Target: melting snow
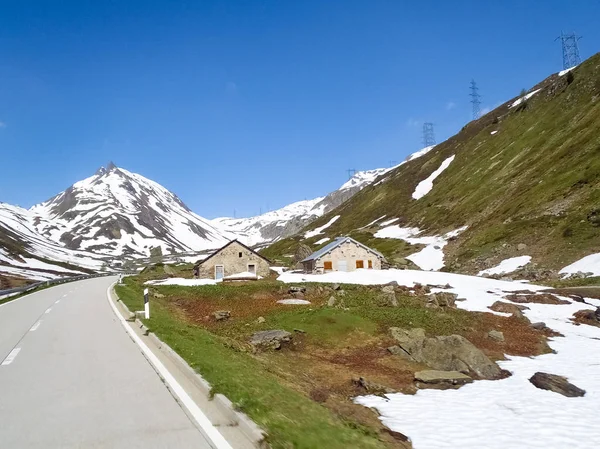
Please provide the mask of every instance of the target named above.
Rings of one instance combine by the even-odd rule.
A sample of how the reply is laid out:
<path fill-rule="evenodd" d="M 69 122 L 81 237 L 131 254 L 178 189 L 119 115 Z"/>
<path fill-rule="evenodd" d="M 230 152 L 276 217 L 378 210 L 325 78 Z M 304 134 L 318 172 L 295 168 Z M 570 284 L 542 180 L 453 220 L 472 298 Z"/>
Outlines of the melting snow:
<path fill-rule="evenodd" d="M 314 229 L 315 230 L 309 231 L 308 231 L 304 234 L 304 238 L 310 238 L 315 236 L 321 234 L 323 230 L 327 229 L 329 227 L 336 221 L 341 217 L 337 215 L 332 218 L 324 225 Z"/>
<path fill-rule="evenodd" d="M 377 409 L 383 424 L 410 437 L 415 449 L 459 448 L 463 449 L 550 448 L 596 448 L 600 439 L 600 427 L 597 422 L 600 405 L 600 367 L 593 355 L 600 353 L 600 329 L 586 325 L 574 326 L 569 319 L 575 311 L 591 307 L 578 303 L 551 305 L 530 303 L 524 313 L 533 322 L 542 321 L 565 336 L 551 339 L 550 346 L 557 352 L 530 358 L 509 356 L 508 360 L 498 362 L 501 367 L 512 372 L 512 377 L 495 381 L 477 381 L 455 390 L 419 390 L 416 395 L 388 394 L 384 397 L 366 396 L 356 398 L 354 402 Z M 452 288 L 432 290 L 453 292 L 467 300 L 456 303 L 458 307 L 470 310 L 491 312 L 487 307 L 512 291 L 526 289 L 538 292 L 546 287 L 440 272 L 424 272 L 409 270 L 358 270 L 354 272 L 335 272 L 322 275 L 309 275 L 285 273 L 278 278 L 285 282 L 309 282 L 379 284 L 395 281 L 403 285 L 412 286 L 416 283 L 435 285 L 451 284 Z M 528 380 L 537 371 L 563 375 L 576 385 L 588 392 L 583 398 L 570 398 L 534 387 Z M 598 305 L 600 301 L 588 300 Z"/>
<path fill-rule="evenodd" d="M 424 270 L 440 270 L 444 265 L 444 256 L 443 249 L 446 245 L 449 238 L 455 237 L 468 228 L 464 226 L 456 230 L 448 232 L 442 236 L 428 236 L 414 237 L 422 232 L 419 228 L 404 228 L 397 225 L 391 225 L 376 232 L 374 236 L 378 238 L 391 238 L 400 239 L 412 244 L 418 244 L 427 245 L 420 251 L 410 255 L 406 258 L 412 261 L 420 268 Z"/>
<path fill-rule="evenodd" d="M 528 264 L 531 260 L 531 256 L 525 255 L 506 259 L 502 261 L 496 266 L 479 272 L 478 275 L 481 276 L 486 274 L 490 275 L 499 274 L 511 273 L 524 266 Z"/>
<path fill-rule="evenodd" d="M 380 227 L 388 226 L 389 225 L 393 223 L 394 223 L 400 219 L 398 218 L 392 218 L 394 219 L 387 220 L 379 224 Z"/>
<path fill-rule="evenodd" d="M 499 131 L 495 130 L 490 132 L 491 135 L 494 135 Z"/>
<path fill-rule="evenodd" d="M 278 300 L 277 303 L 289 305 L 307 305 L 311 304 L 310 301 L 299 299 L 281 299 L 283 300 Z"/>
<path fill-rule="evenodd" d="M 167 285 L 188 286 L 192 286 L 213 285 L 217 284 L 217 281 L 213 279 L 196 279 L 174 278 L 168 278 L 170 279 L 158 280 L 150 280 L 146 282 L 145 281 L 145 285 Z"/>
<path fill-rule="evenodd" d="M 510 106 L 510 108 L 517 106 L 534 95 L 534 94 L 538 93 L 541 89 L 537 89 L 533 91 L 514 101 Z"/>
<path fill-rule="evenodd" d="M 455 156 L 454 154 L 443 161 L 439 168 L 432 173 L 429 177 L 422 181 L 416 186 L 415 190 L 412 195 L 413 198 L 418 200 L 430 192 L 433 186 L 433 182 L 450 164 L 454 160 Z"/>
<path fill-rule="evenodd" d="M 315 242 L 314 245 L 320 245 L 326 242 L 331 239 L 329 237 L 325 237 Z"/>
<path fill-rule="evenodd" d="M 569 68 L 561 71 L 558 74 L 559 78 L 560 77 L 566 74 L 571 71 L 577 67 L 577 65 L 574 66 Z"/>
<path fill-rule="evenodd" d="M 587 256 L 565 267 L 558 272 L 564 274 L 571 274 L 579 272 L 587 273 L 591 272 L 596 276 L 600 276 L 600 253 L 596 253 Z"/>

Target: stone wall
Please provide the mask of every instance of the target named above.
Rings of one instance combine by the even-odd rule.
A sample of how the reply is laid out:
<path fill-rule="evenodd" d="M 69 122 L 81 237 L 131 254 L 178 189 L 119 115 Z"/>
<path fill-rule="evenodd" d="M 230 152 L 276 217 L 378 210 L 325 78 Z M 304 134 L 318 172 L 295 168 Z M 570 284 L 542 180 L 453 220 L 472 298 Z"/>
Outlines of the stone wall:
<path fill-rule="evenodd" d="M 314 269 L 316 272 L 320 272 L 324 271 L 324 263 L 327 261 L 331 261 L 333 271 L 340 271 L 340 261 L 346 261 L 347 268 L 346 271 L 352 271 L 356 270 L 356 261 L 361 259 L 366 270 L 368 267 L 368 261 L 372 260 L 372 269 L 380 270 L 382 266 L 380 257 L 374 253 L 352 242 L 348 241 L 338 246 L 328 253 L 320 257 L 316 262 Z"/>
<path fill-rule="evenodd" d="M 260 276 L 265 277 L 269 276 L 270 272 L 269 265 L 266 260 L 246 248 L 237 242 L 234 242 L 200 264 L 199 271 L 199 278 L 215 279 L 215 265 L 224 265 L 224 276 L 230 276 L 239 273 L 248 271 L 248 264 L 256 264 L 256 273 Z"/>

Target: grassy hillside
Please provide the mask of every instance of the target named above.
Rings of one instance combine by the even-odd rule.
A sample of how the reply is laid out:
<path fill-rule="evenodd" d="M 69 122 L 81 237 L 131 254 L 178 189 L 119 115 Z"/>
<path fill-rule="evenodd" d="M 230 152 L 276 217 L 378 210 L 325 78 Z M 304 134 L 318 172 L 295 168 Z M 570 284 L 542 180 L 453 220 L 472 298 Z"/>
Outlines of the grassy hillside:
<path fill-rule="evenodd" d="M 399 240 L 375 239 L 373 235 L 378 226 L 357 230 L 385 214 L 386 219 L 397 217 L 401 226 L 416 226 L 431 234 L 439 234 L 468 224 L 468 229 L 445 248 L 447 268 L 459 271 L 473 271 L 518 254 L 516 245 L 527 244 L 526 254 L 531 255 L 538 266 L 557 269 L 600 249 L 600 54 L 596 54 L 565 76 L 553 75 L 531 89 L 540 91 L 516 107 L 508 107 L 516 98 L 508 102 L 476 121 L 470 122 L 456 135 L 439 145 L 427 155 L 402 165 L 391 173 L 384 182 L 366 188 L 341 206 L 311 224 L 307 229 L 313 229 L 326 223 L 334 216 L 340 215 L 339 219 L 315 239 L 348 234 L 380 250 L 389 257 L 398 258 L 419 250 Z M 421 199 L 413 200 L 412 194 L 417 184 L 437 169 L 444 159 L 456 154 L 454 161 L 434 182 L 433 189 Z M 296 246 L 304 241 L 300 236 L 278 242 L 264 251 L 266 256 L 275 259 L 294 252 Z"/>

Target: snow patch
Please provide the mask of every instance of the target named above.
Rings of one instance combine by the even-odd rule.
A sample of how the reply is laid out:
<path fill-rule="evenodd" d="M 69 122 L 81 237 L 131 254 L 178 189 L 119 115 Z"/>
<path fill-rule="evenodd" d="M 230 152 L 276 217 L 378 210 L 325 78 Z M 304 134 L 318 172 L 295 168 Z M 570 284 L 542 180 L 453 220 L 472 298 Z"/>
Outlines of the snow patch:
<path fill-rule="evenodd" d="M 278 300 L 277 303 L 289 305 L 307 305 L 311 304 L 310 301 L 299 299 L 281 299 L 283 300 Z"/>
<path fill-rule="evenodd" d="M 151 280 L 144 283 L 144 285 L 166 285 L 189 286 L 215 285 L 216 285 L 218 281 L 211 279 L 196 279 L 174 278 L 168 278 L 170 279 L 158 280 Z"/>
<path fill-rule="evenodd" d="M 596 253 L 584 257 L 581 259 L 563 268 L 558 272 L 561 274 L 573 274 L 578 272 L 589 273 L 593 273 L 594 276 L 600 276 L 600 253 Z"/>
<path fill-rule="evenodd" d="M 454 154 L 443 161 L 439 168 L 432 173 L 429 177 L 422 181 L 416 186 L 415 190 L 412 195 L 413 198 L 417 200 L 421 198 L 431 191 L 433 187 L 433 182 L 450 164 L 454 160 L 455 156 Z"/>
<path fill-rule="evenodd" d="M 577 65 L 574 66 L 563 70 L 558 73 L 558 76 L 561 77 L 563 76 L 577 67 Z"/>
<path fill-rule="evenodd" d="M 543 89 L 537 89 L 533 91 L 514 101 L 509 107 L 511 108 L 517 106 L 531 97 Z"/>
<path fill-rule="evenodd" d="M 321 234 L 323 230 L 327 229 L 329 227 L 339 219 L 340 217 L 341 216 L 337 215 L 333 217 L 327 222 L 327 223 L 311 231 L 307 231 L 304 235 L 304 238 L 308 239 L 317 235 Z"/>
<path fill-rule="evenodd" d="M 531 260 L 531 256 L 525 255 L 506 259 L 502 261 L 496 266 L 479 272 L 477 276 L 481 276 L 486 274 L 490 275 L 499 274 L 511 273 L 528 264 Z"/>
<path fill-rule="evenodd" d="M 314 245 L 320 245 L 330 240 L 330 238 L 329 237 L 325 237 L 315 242 Z"/>

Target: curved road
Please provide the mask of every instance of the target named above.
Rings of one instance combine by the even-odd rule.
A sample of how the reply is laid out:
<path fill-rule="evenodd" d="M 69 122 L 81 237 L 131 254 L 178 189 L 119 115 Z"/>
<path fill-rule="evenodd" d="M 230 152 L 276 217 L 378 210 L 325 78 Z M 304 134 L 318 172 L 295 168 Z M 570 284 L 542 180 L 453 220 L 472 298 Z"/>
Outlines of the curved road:
<path fill-rule="evenodd" d="M 8 448 L 144 448 L 208 448 L 212 447 L 175 400 L 139 349 L 127 334 L 108 303 L 106 291 L 117 277 L 107 277 L 87 280 L 61 285 L 35 293 L 0 306 L 0 446 Z"/>

